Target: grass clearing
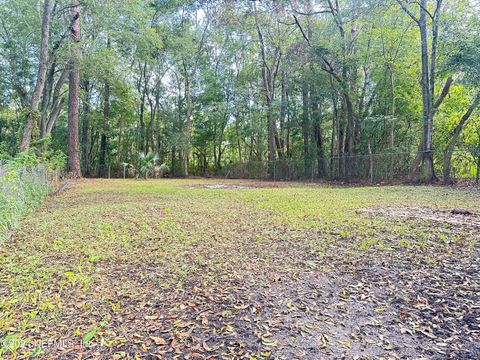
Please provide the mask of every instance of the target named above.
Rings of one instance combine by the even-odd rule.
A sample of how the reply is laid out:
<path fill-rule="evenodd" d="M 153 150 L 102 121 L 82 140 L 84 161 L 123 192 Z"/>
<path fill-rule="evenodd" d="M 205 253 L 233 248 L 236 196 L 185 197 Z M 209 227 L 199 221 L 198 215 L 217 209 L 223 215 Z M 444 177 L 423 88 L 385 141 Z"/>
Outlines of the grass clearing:
<path fill-rule="evenodd" d="M 61 358 L 93 357 L 130 358 L 137 354 L 165 358 L 242 358 L 248 358 L 391 357 L 395 358 L 444 357 L 474 358 L 480 356 L 478 295 L 480 287 L 478 228 L 472 221 L 459 224 L 362 210 L 412 207 L 438 209 L 466 208 L 476 213 L 480 211 L 479 191 L 437 187 L 392 186 L 388 187 L 333 187 L 328 185 L 192 179 L 188 180 L 83 180 L 73 189 L 51 198 L 21 225 L 10 241 L 0 246 L 0 335 L 3 339 L 0 353 L 5 357 L 47 356 Z"/>

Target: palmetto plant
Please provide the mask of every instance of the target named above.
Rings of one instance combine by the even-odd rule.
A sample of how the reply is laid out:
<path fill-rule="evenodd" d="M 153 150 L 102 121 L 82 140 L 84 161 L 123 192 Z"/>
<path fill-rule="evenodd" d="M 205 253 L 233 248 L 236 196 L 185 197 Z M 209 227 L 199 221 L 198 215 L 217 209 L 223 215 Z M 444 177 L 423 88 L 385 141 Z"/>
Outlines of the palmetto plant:
<path fill-rule="evenodd" d="M 153 153 L 149 153 L 145 154 L 144 152 L 140 152 L 135 160 L 135 164 L 133 164 L 138 173 L 138 175 L 146 179 L 148 178 L 150 174 L 154 172 L 155 167 L 157 160 L 158 162 L 158 158 L 157 154 Z"/>

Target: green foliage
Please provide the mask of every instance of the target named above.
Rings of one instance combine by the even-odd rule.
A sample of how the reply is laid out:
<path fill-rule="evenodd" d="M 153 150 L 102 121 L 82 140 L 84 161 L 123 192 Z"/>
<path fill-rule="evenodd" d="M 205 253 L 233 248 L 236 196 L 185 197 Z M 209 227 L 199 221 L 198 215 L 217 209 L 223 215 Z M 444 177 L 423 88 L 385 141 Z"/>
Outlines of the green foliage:
<path fill-rule="evenodd" d="M 368 0 L 359 5 L 353 0 L 339 1 L 335 11 L 329 11 L 329 2 L 313 2 L 310 10 L 307 2 L 266 1 L 256 2 L 209 2 L 186 0 L 108 0 L 104 1 L 86 0 L 81 2 L 82 43 L 80 125 L 82 165 L 88 177 L 98 172 L 102 134 L 107 138 L 106 159 L 113 176 L 123 176 L 122 163 L 132 163 L 140 177 L 158 176 L 160 169 L 153 165 L 145 165 L 138 153 L 156 153 L 159 163 L 169 164 L 171 175 L 182 175 L 184 159 L 188 158 L 190 171 L 199 174 L 218 171 L 231 163 L 260 161 L 267 159 L 269 132 L 267 114 L 273 114 L 276 146 L 282 145 L 287 159 L 315 159 L 318 150 L 327 157 L 345 157 L 339 139 L 347 140 L 351 131 L 347 129 L 346 94 L 352 102 L 354 123 L 354 153 L 360 156 L 367 156 L 369 142 L 374 153 L 403 152 L 414 158 L 422 137 L 422 101 L 419 84 L 421 70 L 419 33 L 417 26 L 395 1 Z M 0 79 L 8 79 L 0 82 L 0 158 L 9 159 L 16 154 L 28 111 L 27 103 L 37 79 L 42 6 L 32 6 L 28 0 L 4 0 L 0 6 Z M 478 9 L 467 0 L 443 2 L 438 40 L 435 93 L 437 99 L 447 77 L 454 76 L 454 87 L 435 115 L 434 134 L 435 162 L 440 163 L 452 128 L 480 85 Z M 67 150 L 68 140 L 66 83 L 58 83 L 70 53 L 70 43 L 64 35 L 69 26 L 68 7 L 58 3 L 51 19 L 50 58 L 45 95 L 41 100 L 40 119 L 49 119 L 54 109 L 54 91 L 64 101 L 50 135 L 41 133 L 41 123 L 34 131 L 33 146 L 44 152 L 48 148 L 55 153 Z M 475 114 L 463 131 L 459 147 L 465 151 L 475 145 L 477 123 Z M 473 155 L 465 158 L 454 156 L 453 161 L 470 174 Z M 272 98 L 268 104 L 263 76 L 266 70 Z M 109 89 L 108 120 L 105 114 L 105 89 Z M 413 14 L 418 14 L 418 3 L 406 1 Z M 429 0 L 427 8 L 434 14 L 434 2 Z M 63 165 L 60 156 L 56 167 Z"/>
<path fill-rule="evenodd" d="M 52 188 L 49 180 L 52 172 L 58 171 L 64 167 L 65 163 L 65 158 L 63 154 L 48 151 L 41 157 L 37 156 L 33 150 L 23 152 L 14 158 L 7 159 L 4 165 L 0 165 L 0 240 L 3 240 L 22 218 L 39 204 Z"/>
<path fill-rule="evenodd" d="M 159 168 L 160 174 L 160 176 L 165 177 L 169 175 L 170 173 L 170 169 L 168 165 L 164 163 L 162 164 L 161 164 Z"/>
<path fill-rule="evenodd" d="M 20 153 L 15 157 L 11 158 L 7 158 L 5 164 L 10 169 L 18 169 L 30 166 L 41 165 L 46 166 L 50 170 L 62 170 L 66 165 L 66 156 L 62 152 L 49 150 L 49 149 L 46 150 L 39 156 L 32 147 L 30 150 Z"/>
<path fill-rule="evenodd" d="M 136 155 L 132 164 L 136 171 L 138 175 L 146 179 L 147 179 L 154 173 L 156 164 L 158 160 L 158 156 L 154 153 L 150 153 L 146 154 L 141 152 Z"/>

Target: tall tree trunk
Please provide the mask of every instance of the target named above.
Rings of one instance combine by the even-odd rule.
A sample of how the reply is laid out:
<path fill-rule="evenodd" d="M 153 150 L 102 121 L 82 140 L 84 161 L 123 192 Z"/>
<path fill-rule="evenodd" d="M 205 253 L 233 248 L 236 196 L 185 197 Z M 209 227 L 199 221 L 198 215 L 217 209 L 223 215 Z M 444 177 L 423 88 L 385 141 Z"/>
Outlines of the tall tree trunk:
<path fill-rule="evenodd" d="M 287 87 L 286 80 L 287 76 L 286 71 L 282 71 L 281 84 L 281 89 L 280 112 L 280 118 L 279 141 L 278 140 L 279 146 L 279 157 L 283 159 L 285 156 L 285 123 L 287 108 Z"/>
<path fill-rule="evenodd" d="M 27 150 L 29 148 L 34 128 L 39 119 L 39 107 L 40 99 L 44 89 L 48 66 L 48 49 L 49 45 L 50 23 L 54 0 L 44 0 L 44 6 L 41 29 L 41 38 L 39 62 L 37 80 L 30 102 L 26 125 L 24 129 L 21 143 L 19 148 L 20 152 Z"/>
<path fill-rule="evenodd" d="M 434 104 L 436 63 L 439 28 L 439 19 L 443 0 L 436 0 L 436 7 L 432 15 L 428 11 L 427 0 L 420 0 L 418 3 L 420 15 L 418 19 L 409 11 L 407 6 L 402 0 L 396 0 L 403 9 L 417 24 L 420 32 L 421 46 L 421 53 L 422 75 L 421 79 L 422 101 L 422 141 L 412 171 L 412 175 L 422 182 L 433 182 L 437 180 L 434 169 L 433 156 L 433 121 L 435 112 L 447 94 L 451 83 L 451 79 L 448 80 L 438 101 Z M 432 37 L 431 52 L 429 56 L 428 32 L 428 27 L 427 14 L 431 19 L 432 27 L 431 31 Z"/>
<path fill-rule="evenodd" d="M 108 141 L 109 124 L 110 110 L 110 86 L 107 79 L 104 84 L 104 92 L 103 115 L 103 121 L 101 135 L 99 157 L 99 162 L 98 177 L 105 177 L 107 174 L 107 165 L 106 160 Z"/>
<path fill-rule="evenodd" d="M 239 159 L 238 162 L 241 163 L 243 162 L 242 154 L 242 150 L 240 136 L 240 130 L 239 132 L 240 123 L 239 125 L 240 120 L 240 116 L 238 111 L 236 111 L 235 116 L 235 127 L 237 144 L 238 155 Z"/>
<path fill-rule="evenodd" d="M 312 87 L 312 93 L 310 97 L 311 103 L 311 119 L 312 117 L 314 135 L 316 148 L 317 166 L 317 176 L 321 177 L 325 175 L 325 164 L 323 142 L 323 134 L 321 121 L 322 121 L 321 107 L 319 99 L 314 87 Z"/>
<path fill-rule="evenodd" d="M 331 75 L 329 78 L 330 82 L 331 90 L 332 116 L 332 125 L 331 146 L 330 153 L 331 157 L 330 162 L 330 177 L 334 179 L 338 177 L 339 173 L 339 163 L 340 149 L 339 145 L 340 139 L 340 128 L 338 114 L 338 108 L 337 104 L 338 102 L 337 97 L 337 93 L 334 87 L 334 83 Z"/>
<path fill-rule="evenodd" d="M 68 78 L 69 73 L 68 66 L 63 69 L 54 87 L 54 80 L 53 76 L 56 69 L 55 64 L 52 64 L 51 70 L 53 75 L 46 81 L 50 84 L 45 86 L 44 97 L 42 100 L 42 108 L 40 126 L 41 133 L 40 134 L 40 138 L 42 139 L 50 135 L 52 129 L 62 110 L 65 103 L 65 97 L 62 95 L 61 90 Z M 49 145 L 45 143 L 42 148 L 44 150 Z"/>
<path fill-rule="evenodd" d="M 186 142 L 184 150 L 183 148 L 182 164 L 183 172 L 183 176 L 189 176 L 189 160 L 191 143 L 192 123 L 192 118 L 193 108 L 191 96 L 191 83 L 190 79 L 186 78 L 185 83 L 185 95 L 186 113 L 185 130 Z"/>
<path fill-rule="evenodd" d="M 346 149 L 345 153 L 347 157 L 344 157 L 345 173 L 348 180 L 355 176 L 356 171 L 355 154 L 355 119 L 353 111 L 354 111 L 352 100 L 348 92 L 344 92 L 343 96 L 344 96 L 346 116 L 347 120 L 345 137 L 346 137 L 345 143 Z"/>
<path fill-rule="evenodd" d="M 99 160 L 98 177 L 106 177 L 108 168 L 106 161 L 107 154 L 108 140 L 109 125 L 110 109 L 110 84 L 107 78 L 104 83 L 103 116 L 103 122 L 102 126 L 100 144 L 99 156 Z M 109 37 L 107 40 L 107 49 L 110 49 L 111 45 L 111 41 Z"/>
<path fill-rule="evenodd" d="M 452 182 L 451 175 L 451 161 L 454 150 L 456 146 L 461 133 L 473 112 L 477 107 L 480 103 L 480 90 L 468 109 L 454 129 L 446 150 L 444 155 L 443 164 L 443 180 L 445 184 L 449 184 Z"/>
<path fill-rule="evenodd" d="M 44 87 L 42 97 L 40 109 L 40 117 L 39 121 L 40 129 L 40 138 L 44 138 L 46 135 L 47 126 L 48 118 L 48 108 L 50 104 L 51 97 L 53 89 L 54 78 L 56 69 L 56 63 L 54 60 L 48 70 Z"/>
<path fill-rule="evenodd" d="M 422 69 L 421 86 L 422 90 L 423 118 L 422 122 L 423 124 L 422 147 L 420 176 L 420 180 L 423 180 L 427 182 L 432 182 L 435 178 L 433 163 L 432 142 L 432 124 L 433 118 L 431 117 L 432 113 L 432 104 L 430 90 L 429 58 L 428 45 L 428 34 L 426 14 L 426 0 L 421 0 L 419 24 L 421 41 L 421 51 Z"/>
<path fill-rule="evenodd" d="M 88 80 L 83 82 L 83 88 L 85 96 L 83 104 L 83 114 L 81 144 L 82 157 L 83 169 L 85 176 L 89 176 L 90 172 L 89 171 L 89 165 L 88 137 L 90 109 L 90 84 Z"/>
<path fill-rule="evenodd" d="M 391 105 L 391 124 L 390 145 L 391 149 L 393 149 L 395 145 L 395 127 L 396 105 L 395 83 L 395 69 L 393 64 L 388 65 L 390 75 Z"/>
<path fill-rule="evenodd" d="M 268 137 L 268 159 L 269 161 L 268 172 L 270 176 L 274 175 L 273 173 L 275 157 L 275 143 L 276 125 L 274 117 L 274 113 L 273 104 L 275 96 L 275 82 L 282 55 L 280 47 L 275 46 L 274 51 L 274 55 L 270 65 L 267 59 L 266 47 L 261 29 L 259 24 L 257 11 L 255 2 L 253 3 L 255 22 L 260 48 L 260 54 L 262 61 L 262 80 L 266 99 L 267 107 Z"/>
<path fill-rule="evenodd" d="M 302 89 L 302 123 L 303 145 L 304 174 L 305 178 L 311 175 L 311 167 L 310 144 L 310 133 L 311 129 L 310 122 L 310 99 L 309 86 L 306 80 L 304 78 Z"/>
<path fill-rule="evenodd" d="M 272 95 L 269 95 L 267 101 L 267 109 L 268 131 L 268 158 L 269 162 L 271 162 L 275 161 L 275 127 L 276 129 L 273 111 L 273 100 L 271 96 Z"/>
<path fill-rule="evenodd" d="M 79 131 L 78 126 L 79 104 L 79 95 L 80 75 L 79 66 L 81 33 L 80 30 L 80 5 L 78 0 L 72 0 L 71 5 L 71 15 L 72 19 L 71 36 L 71 40 L 73 44 L 70 75 L 69 76 L 69 92 L 68 115 L 69 142 L 68 151 L 68 168 L 72 177 L 76 178 L 80 178 L 81 174 L 79 150 Z"/>
<path fill-rule="evenodd" d="M 141 95 L 140 110 L 140 120 L 139 149 L 141 152 L 145 152 L 145 122 L 144 118 L 145 106 L 145 100 L 146 96 L 147 86 L 146 71 L 147 63 L 145 60 L 144 66 L 143 64 L 141 78 L 139 84 L 139 91 L 141 91 L 142 97 Z M 143 79 L 143 84 L 141 83 Z"/>

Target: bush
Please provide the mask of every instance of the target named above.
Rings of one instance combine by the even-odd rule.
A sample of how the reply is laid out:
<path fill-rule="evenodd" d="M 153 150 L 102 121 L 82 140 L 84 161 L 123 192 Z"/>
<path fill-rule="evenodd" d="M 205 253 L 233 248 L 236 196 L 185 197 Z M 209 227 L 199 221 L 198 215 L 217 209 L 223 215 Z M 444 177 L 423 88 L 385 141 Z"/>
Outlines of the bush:
<path fill-rule="evenodd" d="M 169 166 L 164 163 L 159 167 L 160 176 L 163 177 L 169 176 L 170 170 Z"/>
<path fill-rule="evenodd" d="M 61 152 L 56 151 L 45 150 L 41 156 L 37 155 L 34 150 L 29 150 L 19 154 L 14 158 L 5 158 L 5 164 L 8 168 L 13 169 L 17 169 L 24 168 L 30 166 L 42 165 L 53 171 L 60 170 L 64 169 L 66 165 L 66 156 Z"/>
<path fill-rule="evenodd" d="M 158 159 L 157 155 L 153 153 L 146 154 L 142 152 L 138 153 L 133 159 L 133 164 L 131 164 L 135 170 L 136 176 L 140 176 L 144 178 L 144 179 L 148 179 L 152 174 L 155 175 L 156 169 L 155 163 Z"/>
<path fill-rule="evenodd" d="M 0 240 L 5 239 L 8 234 L 28 212 L 38 206 L 51 189 L 51 175 L 55 172 L 57 172 L 65 166 L 65 158 L 62 153 L 46 152 L 42 157 L 38 156 L 32 151 L 28 151 L 20 154 L 14 158 L 6 159 L 3 165 L 0 165 Z"/>

